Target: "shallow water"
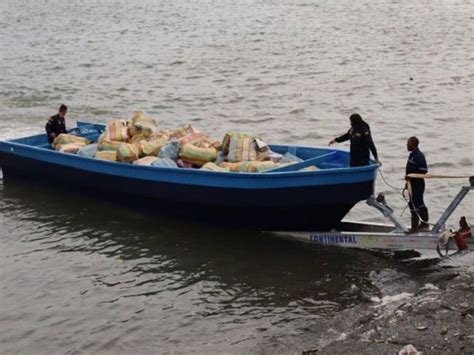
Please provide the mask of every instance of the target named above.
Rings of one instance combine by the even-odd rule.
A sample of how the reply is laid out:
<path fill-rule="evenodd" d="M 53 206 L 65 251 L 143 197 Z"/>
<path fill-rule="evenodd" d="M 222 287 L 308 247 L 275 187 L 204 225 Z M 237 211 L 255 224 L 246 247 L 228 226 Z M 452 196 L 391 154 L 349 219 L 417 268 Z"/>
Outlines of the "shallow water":
<path fill-rule="evenodd" d="M 298 0 L 290 2 L 264 1 L 215 2 L 205 1 L 119 2 L 91 1 L 7 1 L 0 3 L 0 140 L 42 132 L 46 120 L 62 102 L 69 105 L 68 126 L 78 119 L 105 122 L 111 118 L 130 117 L 137 108 L 161 120 L 162 127 L 174 127 L 188 122 L 219 137 L 232 128 L 262 135 L 267 141 L 294 144 L 323 145 L 348 128 L 348 114 L 357 111 L 370 123 L 383 165 L 382 172 L 390 183 L 401 188 L 406 158 L 405 139 L 417 134 L 432 173 L 473 174 L 472 27 L 472 1 L 344 1 L 336 3 Z M 23 183 L 0 182 L 1 289 L 0 348 L 2 353 L 61 352 L 117 353 L 178 351 L 215 352 L 290 352 L 309 347 L 308 325 L 336 328 L 331 319 L 345 309 L 370 303 L 371 297 L 414 292 L 435 269 L 424 261 L 408 263 L 378 254 L 317 247 L 276 239 L 272 235 L 194 225 L 77 196 L 66 196 Z M 431 181 L 427 185 L 426 200 L 433 220 L 437 218 L 465 181 Z M 378 178 L 377 191 L 385 191 L 389 202 L 401 213 L 406 203 Z M 453 227 L 461 214 L 474 221 L 473 196 L 468 196 L 450 221 Z M 361 203 L 349 217 L 377 221 L 378 214 Z M 457 266 L 473 262 L 469 256 L 456 260 Z M 408 211 L 402 217 L 408 222 Z"/>

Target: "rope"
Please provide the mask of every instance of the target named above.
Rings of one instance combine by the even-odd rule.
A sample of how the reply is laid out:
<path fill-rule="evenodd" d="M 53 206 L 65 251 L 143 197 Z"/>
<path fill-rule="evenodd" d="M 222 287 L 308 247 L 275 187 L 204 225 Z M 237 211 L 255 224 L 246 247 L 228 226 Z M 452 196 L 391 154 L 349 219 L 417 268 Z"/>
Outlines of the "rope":
<path fill-rule="evenodd" d="M 420 221 L 428 225 L 434 226 L 434 223 L 432 223 L 428 221 L 423 220 L 419 214 L 417 208 L 415 208 L 412 197 L 411 184 L 409 180 L 407 180 L 407 190 L 409 195 L 410 201 L 416 214 Z"/>
<path fill-rule="evenodd" d="M 413 174 L 408 174 L 407 177 L 412 178 L 430 179 L 433 178 L 449 179 L 466 178 L 470 178 L 473 176 L 471 175 L 449 175 L 429 174 L 423 174 L 411 173 Z"/>
<path fill-rule="evenodd" d="M 385 178 L 380 168 L 379 167 L 378 171 L 384 183 L 389 187 L 397 191 L 402 191 L 405 189 L 401 188 L 398 188 L 394 186 L 389 183 L 388 182 Z"/>

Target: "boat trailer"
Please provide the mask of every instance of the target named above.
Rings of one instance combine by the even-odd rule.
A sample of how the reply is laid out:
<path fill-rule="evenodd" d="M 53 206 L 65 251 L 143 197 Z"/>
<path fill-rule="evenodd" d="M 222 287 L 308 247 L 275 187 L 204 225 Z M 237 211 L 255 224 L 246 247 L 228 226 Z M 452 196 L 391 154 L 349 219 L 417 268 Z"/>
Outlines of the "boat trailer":
<path fill-rule="evenodd" d="M 463 216 L 460 221 L 461 227 L 457 232 L 446 229 L 446 222 L 468 193 L 474 189 L 474 177 L 470 176 L 468 187 L 464 185 L 431 229 L 421 230 L 414 232 L 410 231 L 400 219 L 394 214 L 394 210 L 388 205 L 382 192 L 377 197 L 371 196 L 365 203 L 381 212 L 385 218 L 389 220 L 392 224 L 387 224 L 363 222 L 343 221 L 333 230 L 325 232 L 273 232 L 282 237 L 303 241 L 315 244 L 350 248 L 403 251 L 417 251 L 436 250 L 441 257 L 448 256 L 450 250 L 457 252 L 468 248 L 468 244 L 474 245 L 473 228 L 469 226 Z"/>

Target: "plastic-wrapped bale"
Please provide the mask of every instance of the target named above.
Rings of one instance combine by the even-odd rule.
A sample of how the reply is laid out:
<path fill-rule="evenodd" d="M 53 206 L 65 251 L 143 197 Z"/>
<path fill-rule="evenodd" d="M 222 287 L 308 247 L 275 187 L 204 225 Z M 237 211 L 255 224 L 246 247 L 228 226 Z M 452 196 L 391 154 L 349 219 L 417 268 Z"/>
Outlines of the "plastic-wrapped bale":
<path fill-rule="evenodd" d="M 255 139 L 251 137 L 232 137 L 230 142 L 229 151 L 227 158 L 229 162 L 253 161 L 257 160 L 257 151 L 255 141 Z"/>
<path fill-rule="evenodd" d="M 269 160 L 270 149 L 267 143 L 262 140 L 259 138 L 255 138 L 255 145 L 257 152 L 257 160 L 262 161 Z"/>
<path fill-rule="evenodd" d="M 270 150 L 268 153 L 268 158 L 272 161 L 276 163 L 280 162 L 283 158 L 283 155 L 272 151 Z"/>
<path fill-rule="evenodd" d="M 138 159 L 139 157 L 139 149 L 136 144 L 122 143 L 117 150 L 117 160 L 121 162 L 125 162 L 130 163 Z"/>
<path fill-rule="evenodd" d="M 141 151 L 141 155 L 144 156 L 157 156 L 159 153 L 161 148 L 168 144 L 169 143 L 167 140 L 163 139 L 153 139 L 155 140 L 148 141 L 144 141 L 140 142 Z"/>
<path fill-rule="evenodd" d="M 118 148 L 123 142 L 115 141 L 111 141 L 108 137 L 107 133 L 105 132 L 100 135 L 100 136 L 98 140 L 98 146 L 99 150 L 117 150 Z"/>
<path fill-rule="evenodd" d="M 210 162 L 208 163 L 207 163 L 201 167 L 201 170 L 211 171 L 220 172 L 229 172 L 230 170 L 226 168 L 216 165 L 215 163 Z"/>
<path fill-rule="evenodd" d="M 192 144 L 188 143 L 182 147 L 179 154 L 180 158 L 184 161 L 198 166 L 202 166 L 208 162 L 212 162 L 216 160 L 217 156 L 217 150 L 214 148 L 203 148 L 197 147 Z"/>
<path fill-rule="evenodd" d="M 117 161 L 117 151 L 105 150 L 103 151 L 99 151 L 95 154 L 95 158 L 102 160 L 113 161 Z"/>
<path fill-rule="evenodd" d="M 86 146 L 82 143 L 67 143 L 65 144 L 60 144 L 56 146 L 56 150 L 60 152 L 65 153 L 75 154 L 82 148 Z"/>
<path fill-rule="evenodd" d="M 183 146 L 188 143 L 192 143 L 196 145 L 195 143 L 198 141 L 200 141 L 207 137 L 204 133 L 200 132 L 194 132 L 189 134 L 179 139 L 179 143 Z"/>
<path fill-rule="evenodd" d="M 55 147 L 59 145 L 63 145 L 71 143 L 83 144 L 84 146 L 91 143 L 87 138 L 86 140 L 86 138 L 68 134 L 60 134 L 55 138 L 53 142 L 53 146 Z"/>
<path fill-rule="evenodd" d="M 218 151 L 222 149 L 222 142 L 215 140 L 209 137 L 202 137 L 204 138 L 194 141 L 193 144 L 195 145 L 202 148 L 212 148 L 210 147 L 217 149 Z"/>
<path fill-rule="evenodd" d="M 98 144 L 96 143 L 82 147 L 77 153 L 77 155 L 85 157 L 88 157 L 93 158 L 98 151 Z"/>
<path fill-rule="evenodd" d="M 284 154 L 280 161 L 282 163 L 296 163 L 303 162 L 303 159 L 302 159 L 295 155 L 288 152 Z"/>
<path fill-rule="evenodd" d="M 153 156 L 147 156 L 133 162 L 134 165 L 149 166 L 151 166 L 153 162 L 160 158 L 158 158 Z"/>
<path fill-rule="evenodd" d="M 242 171 L 246 171 L 246 167 L 248 163 L 249 162 L 234 162 L 236 163 L 228 162 L 224 162 L 219 165 L 219 166 L 233 172 L 241 172 L 241 168 L 242 169 L 244 169 Z"/>
<path fill-rule="evenodd" d="M 132 142 L 138 141 L 142 139 L 146 139 L 150 137 L 153 133 L 157 132 L 158 128 L 158 122 L 151 118 L 146 116 L 140 111 L 136 111 L 129 125 L 128 132 L 131 138 Z"/>
<path fill-rule="evenodd" d="M 175 138 L 179 139 L 184 137 L 189 134 L 193 133 L 197 133 L 200 131 L 196 129 L 191 125 L 189 124 L 186 125 L 176 130 L 171 134 L 171 138 Z"/>
<path fill-rule="evenodd" d="M 252 136 L 243 133 L 232 131 L 228 131 L 230 132 L 227 132 L 223 139 L 222 144 L 222 149 L 227 155 L 229 152 L 230 144 L 232 137 L 241 138 L 252 138 Z"/>
<path fill-rule="evenodd" d="M 280 164 L 272 162 L 273 161 L 252 161 L 251 163 L 250 161 L 246 167 L 246 171 L 249 172 L 254 172 L 259 173 L 273 169 L 280 167 Z"/>
<path fill-rule="evenodd" d="M 178 141 L 171 141 L 166 145 L 162 147 L 161 148 L 158 154 L 159 159 L 160 158 L 167 158 L 171 159 L 175 161 L 179 158 L 180 145 Z"/>
<path fill-rule="evenodd" d="M 128 121 L 121 119 L 117 119 L 109 122 L 107 125 L 105 133 L 105 139 L 111 141 L 115 141 L 124 142 L 128 141 L 130 137 L 128 133 Z"/>
<path fill-rule="evenodd" d="M 172 133 L 170 130 L 159 130 L 161 131 L 154 132 L 149 138 L 149 140 L 160 139 L 170 140 Z"/>
<path fill-rule="evenodd" d="M 151 165 L 151 166 L 158 167 L 174 168 L 178 168 L 178 167 L 175 161 L 171 159 L 167 158 L 157 158 Z"/>

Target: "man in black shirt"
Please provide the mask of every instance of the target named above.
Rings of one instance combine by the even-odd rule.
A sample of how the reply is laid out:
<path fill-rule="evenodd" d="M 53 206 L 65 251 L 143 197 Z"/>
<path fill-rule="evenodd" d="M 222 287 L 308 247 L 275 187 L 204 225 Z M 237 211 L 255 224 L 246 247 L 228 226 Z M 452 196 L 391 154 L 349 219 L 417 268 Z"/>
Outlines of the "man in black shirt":
<path fill-rule="evenodd" d="M 65 117 L 67 112 L 67 108 L 64 104 L 60 106 L 58 114 L 51 117 L 48 121 L 45 127 L 49 143 L 52 143 L 57 136 L 62 133 L 67 133 L 66 128 L 65 121 Z"/>
<path fill-rule="evenodd" d="M 411 213 L 411 225 L 412 231 L 416 231 L 420 229 L 426 228 L 430 225 L 427 224 L 429 216 L 427 207 L 425 206 L 423 197 L 425 188 L 425 183 L 424 179 L 416 178 L 410 178 L 406 177 L 405 179 L 411 184 L 411 192 L 409 206 Z M 408 159 L 406 167 L 406 175 L 413 173 L 420 174 L 426 174 L 428 171 L 426 160 L 424 154 L 418 149 L 419 141 L 416 137 L 410 137 L 407 141 L 407 149 L 410 153 Z"/>
<path fill-rule="evenodd" d="M 350 166 L 353 167 L 369 165 L 370 159 L 370 152 L 372 152 L 373 157 L 380 166 L 381 162 L 378 160 L 378 156 L 376 148 L 372 138 L 369 125 L 365 122 L 359 114 L 355 113 L 350 116 L 351 127 L 348 132 L 336 138 L 332 139 L 329 143 L 329 145 L 346 141 L 350 139 Z"/>

